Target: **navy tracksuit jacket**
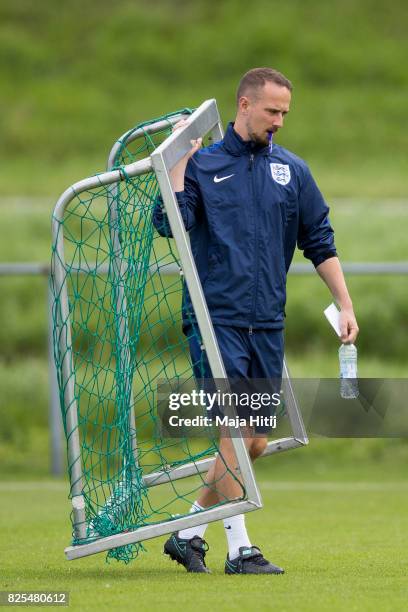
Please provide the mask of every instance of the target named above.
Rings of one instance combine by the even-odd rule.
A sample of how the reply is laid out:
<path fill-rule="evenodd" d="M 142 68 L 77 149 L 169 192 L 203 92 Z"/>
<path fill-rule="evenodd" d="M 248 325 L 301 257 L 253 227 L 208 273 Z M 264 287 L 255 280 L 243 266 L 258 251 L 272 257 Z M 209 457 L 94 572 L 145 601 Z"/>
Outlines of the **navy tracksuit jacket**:
<path fill-rule="evenodd" d="M 333 231 L 328 218 L 329 210 L 305 162 L 281 146 L 274 144 L 271 154 L 268 147 L 260 147 L 251 142 L 243 141 L 233 128 L 230 123 L 223 140 L 200 150 L 190 159 L 186 170 L 184 191 L 176 194 L 183 221 L 190 235 L 193 254 L 213 324 L 252 329 L 282 329 L 284 325 L 284 310 L 286 299 L 286 275 L 292 260 L 296 244 L 316 266 L 336 254 Z M 162 236 L 171 236 L 169 224 L 159 198 L 153 213 L 153 223 Z M 183 319 L 186 326 L 194 316 L 191 301 L 186 287 L 183 297 Z"/>

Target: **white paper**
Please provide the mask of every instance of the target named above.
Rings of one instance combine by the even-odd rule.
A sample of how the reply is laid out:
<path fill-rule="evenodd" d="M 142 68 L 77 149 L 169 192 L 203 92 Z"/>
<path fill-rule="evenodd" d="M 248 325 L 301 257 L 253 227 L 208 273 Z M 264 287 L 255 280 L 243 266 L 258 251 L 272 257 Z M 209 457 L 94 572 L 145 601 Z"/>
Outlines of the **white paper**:
<path fill-rule="evenodd" d="M 328 321 L 335 331 L 339 337 L 341 336 L 340 325 L 340 312 L 334 303 L 333 303 L 324 310 L 324 314 Z"/>

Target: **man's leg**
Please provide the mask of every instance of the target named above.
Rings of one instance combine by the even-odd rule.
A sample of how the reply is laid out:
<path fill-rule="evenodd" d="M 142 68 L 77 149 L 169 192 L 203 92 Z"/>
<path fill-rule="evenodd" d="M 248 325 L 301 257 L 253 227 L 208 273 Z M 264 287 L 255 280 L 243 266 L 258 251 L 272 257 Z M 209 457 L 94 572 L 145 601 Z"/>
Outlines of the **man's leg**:
<path fill-rule="evenodd" d="M 261 386 L 257 383 L 253 390 L 258 394 L 260 387 L 266 386 L 267 392 L 276 392 L 280 390 L 280 381 L 282 372 L 283 356 L 283 333 L 280 331 L 254 330 L 248 337 L 251 358 L 248 379 L 252 386 L 254 380 L 260 380 Z M 254 546 L 239 547 L 239 555 L 234 558 L 230 553 L 227 557 L 225 565 L 225 573 L 230 574 L 280 574 L 285 573 L 283 569 L 271 563 L 264 558 L 258 547 Z M 262 454 L 267 444 L 267 438 L 268 428 L 256 427 L 256 435 L 251 440 L 249 451 L 252 461 Z M 264 413 L 263 416 L 270 416 Z"/>
<path fill-rule="evenodd" d="M 200 507 L 207 508 L 217 504 L 242 497 L 243 489 L 240 479 L 240 475 L 237 471 L 238 465 L 228 427 L 220 427 L 220 451 L 206 476 L 204 485 L 196 502 Z M 246 379 L 250 364 L 250 356 L 248 352 L 248 345 L 245 338 L 246 330 L 216 325 L 214 329 L 227 374 L 230 379 Z M 211 370 L 203 348 L 198 329 L 192 327 L 187 330 L 189 339 L 190 352 L 196 378 L 212 379 Z M 183 538 L 192 537 L 195 532 L 195 528 L 180 531 Z M 251 433 L 247 431 L 243 435 L 248 449 L 251 445 L 251 440 L 247 437 Z M 202 538 L 205 528 L 198 530 Z"/>
<path fill-rule="evenodd" d="M 206 486 L 202 490 L 199 501 L 201 507 L 207 507 L 223 501 L 236 499 L 242 496 L 242 480 L 231 438 L 225 435 L 221 438 L 220 447 L 220 453 L 207 475 Z M 233 559 L 239 556 L 241 548 L 250 549 L 251 543 L 246 529 L 244 513 L 224 519 L 223 523 L 227 539 L 229 552 L 229 558 Z M 253 437 L 249 428 L 243 432 L 245 443 L 252 460 L 261 454 L 265 446 L 260 444 L 261 439 Z"/>
<path fill-rule="evenodd" d="M 196 502 L 194 502 L 190 512 L 196 512 L 213 506 L 217 504 L 242 497 L 243 491 L 241 476 L 231 438 L 227 435 L 227 430 L 223 429 L 220 441 L 219 453 L 206 476 L 204 485 Z M 208 524 L 204 524 L 182 530 L 170 537 L 165 544 L 164 550 L 170 557 L 186 567 L 187 571 L 197 573 L 208 573 L 204 559 L 206 551 L 206 544 L 203 538 Z M 240 514 L 224 520 L 224 524 L 231 558 L 238 556 L 240 548 L 244 547 L 249 549 L 251 545 L 246 529 L 244 515 Z M 250 455 L 253 442 L 255 442 L 252 437 L 244 437 Z"/>
<path fill-rule="evenodd" d="M 258 547 L 252 545 L 245 526 L 245 516 L 241 514 L 223 520 L 229 550 L 225 566 L 225 574 L 280 574 L 285 573 L 283 569 L 271 563 L 264 558 Z M 240 471 L 234 471 L 234 465 L 237 466 L 232 440 L 228 437 L 222 437 L 220 445 L 220 455 L 223 454 L 224 462 L 219 456 L 207 474 L 206 483 L 201 492 L 199 499 L 200 507 L 204 508 L 226 500 L 237 498 L 242 495 L 242 488 L 230 472 L 231 472 L 240 480 Z M 261 436 L 250 435 L 247 430 L 245 440 L 250 457 L 253 461 L 263 453 L 267 444 L 267 435 Z M 228 472 L 225 463 L 229 466 Z"/>
<path fill-rule="evenodd" d="M 239 479 L 238 468 L 234 450 L 231 439 L 227 437 L 223 437 L 220 441 L 220 453 L 207 473 L 204 485 L 197 501 L 201 507 L 209 507 L 218 503 L 223 499 L 235 499 L 242 494 L 242 488 L 232 476 L 230 471 Z M 254 461 L 262 455 L 267 445 L 268 440 L 266 436 L 246 436 L 244 440 L 251 460 Z M 229 468 L 230 472 L 227 472 L 226 463 Z M 234 471 L 234 465 L 237 465 Z"/>
<path fill-rule="evenodd" d="M 220 452 L 206 476 L 205 482 L 197 501 L 193 505 L 192 510 L 207 508 L 226 501 L 240 498 L 242 494 L 242 487 L 239 470 L 232 441 L 228 435 L 223 430 L 220 442 Z M 223 521 L 229 546 L 229 555 L 227 559 L 234 560 L 234 556 L 239 552 L 235 565 L 231 563 L 232 570 L 225 573 L 283 573 L 282 569 L 267 562 L 256 547 L 251 547 L 245 526 L 245 515 L 239 515 Z M 248 330 L 218 326 L 215 330 L 226 370 L 229 378 L 243 379 L 247 377 L 250 365 Z M 267 437 L 254 437 L 247 434 L 244 439 L 252 461 L 261 455 L 267 443 Z M 193 363 L 203 363 L 206 371 L 204 377 L 210 378 L 210 372 L 207 361 L 202 359 L 201 342 L 194 333 L 190 338 L 190 349 Z M 207 524 L 198 527 L 180 531 L 177 535 L 185 541 L 189 541 L 196 537 L 203 538 Z M 247 553 L 247 558 L 242 557 Z M 173 538 L 177 537 L 174 533 Z"/>
<path fill-rule="evenodd" d="M 241 477 L 232 440 L 229 435 L 229 430 L 222 426 L 220 440 L 219 451 L 214 462 L 207 473 L 205 479 L 204 484 L 197 499 L 192 506 L 192 511 L 208 508 L 220 503 L 241 498 L 243 493 L 243 489 Z M 179 537 L 185 539 L 189 539 L 197 535 L 202 538 L 208 525 L 206 524 L 200 526 L 184 529 L 179 532 Z M 248 429 L 244 432 L 244 441 L 250 454 L 253 440 Z"/>
<path fill-rule="evenodd" d="M 220 440 L 220 453 L 207 473 L 204 485 L 197 501 L 201 507 L 209 507 L 227 499 L 231 500 L 242 496 L 242 488 L 235 479 L 240 477 L 234 449 L 231 438 L 227 435 L 223 435 Z M 266 436 L 255 436 L 248 428 L 245 432 L 244 441 L 250 457 L 253 462 L 261 456 L 265 449 L 268 441 Z M 231 475 L 234 474 L 236 478 Z"/>
<path fill-rule="evenodd" d="M 203 488 L 197 501 L 200 506 L 208 507 L 216 504 L 224 500 L 235 499 L 242 496 L 242 487 L 237 480 L 238 474 L 236 474 L 237 462 L 228 428 L 221 427 L 220 434 L 220 453 L 207 474 Z M 250 357 L 240 329 L 216 325 L 214 328 L 226 371 L 229 378 L 241 379 L 246 377 L 250 363 Z M 184 331 L 189 339 L 189 346 L 194 372 L 196 379 L 212 379 L 211 370 L 203 348 L 201 338 L 197 327 L 192 325 Z M 248 449 L 252 446 L 245 431 L 245 439 Z M 215 488 L 215 483 L 219 483 L 220 487 Z"/>
<path fill-rule="evenodd" d="M 242 497 L 243 490 L 241 476 L 232 440 L 227 429 L 223 427 L 221 429 L 219 452 L 205 479 L 205 484 L 201 490 L 198 500 L 201 506 L 208 507 L 224 501 L 234 500 Z M 243 432 L 244 436 L 244 441 L 249 453 L 252 446 L 253 439 L 247 430 Z"/>

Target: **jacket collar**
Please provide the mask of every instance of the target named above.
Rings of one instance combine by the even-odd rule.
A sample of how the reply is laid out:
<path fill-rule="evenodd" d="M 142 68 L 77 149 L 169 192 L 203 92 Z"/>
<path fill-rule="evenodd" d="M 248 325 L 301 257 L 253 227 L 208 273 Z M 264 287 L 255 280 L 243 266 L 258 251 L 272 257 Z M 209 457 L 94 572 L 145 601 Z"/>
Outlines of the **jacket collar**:
<path fill-rule="evenodd" d="M 235 131 L 233 122 L 229 122 L 223 141 L 225 147 L 230 154 L 237 156 L 253 153 L 258 154 L 268 155 L 269 151 L 269 147 L 256 144 L 254 141 L 244 141 L 239 134 Z"/>

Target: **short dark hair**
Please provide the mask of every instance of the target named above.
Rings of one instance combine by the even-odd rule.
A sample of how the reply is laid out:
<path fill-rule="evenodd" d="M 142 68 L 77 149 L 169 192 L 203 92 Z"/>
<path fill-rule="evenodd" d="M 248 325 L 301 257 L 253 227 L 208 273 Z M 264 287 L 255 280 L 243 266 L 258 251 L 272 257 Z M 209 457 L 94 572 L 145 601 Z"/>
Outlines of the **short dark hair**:
<path fill-rule="evenodd" d="M 272 82 L 280 86 L 285 87 L 291 92 L 293 88 L 291 81 L 278 71 L 274 69 L 265 67 L 255 68 L 250 70 L 244 74 L 239 84 L 237 92 L 237 105 L 241 97 L 251 90 L 257 90 L 264 86 L 266 82 Z"/>

